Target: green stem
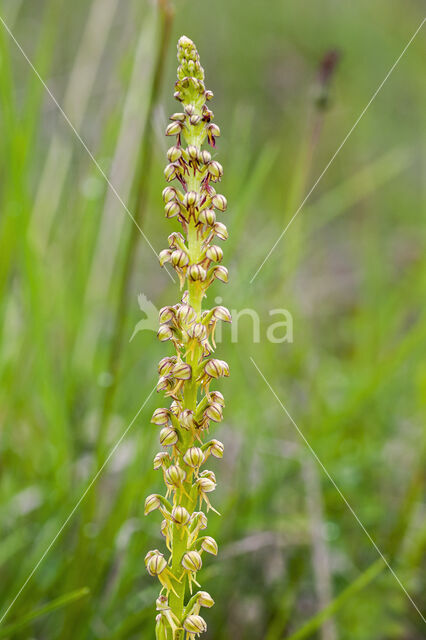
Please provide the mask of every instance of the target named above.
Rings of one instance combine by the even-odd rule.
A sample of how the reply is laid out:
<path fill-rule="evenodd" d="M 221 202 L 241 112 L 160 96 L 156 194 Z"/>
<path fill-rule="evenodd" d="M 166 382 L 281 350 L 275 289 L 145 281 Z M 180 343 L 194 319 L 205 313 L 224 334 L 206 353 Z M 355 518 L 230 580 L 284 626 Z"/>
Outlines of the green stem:
<path fill-rule="evenodd" d="M 181 564 L 182 558 L 187 550 L 188 542 L 188 534 L 175 524 L 173 528 L 172 557 L 172 574 L 181 581 L 173 583 L 176 593 L 170 592 L 169 602 L 171 609 L 180 621 L 183 617 L 187 578 L 184 574 Z M 181 494 L 179 503 L 191 512 L 195 509 L 197 497 L 193 498 L 192 477 L 192 472 L 180 458 L 180 465 L 186 469 L 188 475 Z M 203 289 L 199 282 L 188 282 L 189 299 L 188 304 L 196 311 L 198 320 L 201 314 L 202 306 Z M 188 252 L 191 263 L 196 263 L 199 258 L 201 244 L 193 221 L 191 220 L 188 231 Z M 194 376 L 185 386 L 184 395 L 184 408 L 196 411 L 198 395 L 198 385 Z M 198 345 L 186 359 L 194 371 L 201 357 L 201 350 Z M 194 445 L 194 439 L 192 433 L 181 430 L 182 446 L 183 451 Z M 183 636 L 183 630 L 177 630 L 173 640 L 180 640 Z M 189 499 L 185 494 L 191 497 Z"/>

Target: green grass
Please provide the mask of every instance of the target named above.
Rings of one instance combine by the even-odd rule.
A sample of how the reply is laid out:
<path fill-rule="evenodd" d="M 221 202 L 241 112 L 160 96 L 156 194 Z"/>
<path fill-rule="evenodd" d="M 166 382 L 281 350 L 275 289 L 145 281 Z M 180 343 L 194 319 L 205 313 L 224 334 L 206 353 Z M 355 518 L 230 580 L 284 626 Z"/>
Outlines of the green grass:
<path fill-rule="evenodd" d="M 151 122 L 146 122 L 160 28 L 154 4 L 136 2 L 99 4 L 99 0 L 19 2 L 2 0 L 0 12 L 58 100 L 70 110 L 70 118 L 108 176 L 133 212 L 139 153 L 150 127 L 154 131 L 148 197 L 142 228 L 157 251 L 164 247 L 170 228 L 162 213 L 165 114 L 172 112 L 176 40 L 183 32 L 197 43 L 215 99 L 214 113 L 221 128 L 220 158 L 226 172 L 222 188 L 228 199 L 230 240 L 223 246 L 231 280 L 226 289 L 212 289 L 231 309 L 256 308 L 261 318 L 261 342 L 253 345 L 250 319 L 240 319 L 237 344 L 226 328 L 218 353 L 231 364 L 231 378 L 222 385 L 227 398 L 224 424 L 216 433 L 226 446 L 215 503 L 224 517 L 211 519 L 210 532 L 220 543 L 219 557 L 204 569 L 203 584 L 217 602 L 207 615 L 208 637 L 216 640 L 310 638 L 350 640 L 417 639 L 424 637 L 424 624 L 329 481 L 318 471 L 321 522 L 313 527 L 324 543 L 330 568 L 331 596 L 320 612 L 322 594 L 313 563 L 312 518 L 303 468 L 310 454 L 251 363 L 253 357 L 420 608 L 424 610 L 424 559 L 426 532 L 422 502 L 426 406 L 426 281 L 424 165 L 426 26 L 422 30 L 254 282 L 251 277 L 422 20 L 422 1 L 283 3 L 195 3 L 178 0 L 159 103 Z M 175 288 L 142 237 L 127 281 L 128 293 L 116 379 L 108 369 L 131 221 L 2 26 L 0 24 L 0 331 L 0 477 L 0 601 L 4 613 L 89 484 L 99 465 L 131 421 L 156 382 L 156 363 L 166 353 L 153 332 L 141 332 L 128 341 L 141 316 L 136 297 L 141 291 L 159 307 L 176 299 Z M 142 566 L 146 550 L 161 545 L 156 521 L 143 518 L 143 497 L 159 488 L 159 476 L 150 468 L 157 435 L 148 420 L 161 399 L 154 394 L 0 626 L 0 637 L 75 640 L 152 638 L 157 586 Z M 315 76 L 322 54 L 332 47 L 342 52 L 321 132 L 310 157 Z M 294 344 L 271 344 L 265 338 L 270 309 L 287 308 L 294 318 Z M 104 442 L 98 441 L 102 406 L 114 387 Z M 67 92 L 73 73 L 79 104 Z"/>

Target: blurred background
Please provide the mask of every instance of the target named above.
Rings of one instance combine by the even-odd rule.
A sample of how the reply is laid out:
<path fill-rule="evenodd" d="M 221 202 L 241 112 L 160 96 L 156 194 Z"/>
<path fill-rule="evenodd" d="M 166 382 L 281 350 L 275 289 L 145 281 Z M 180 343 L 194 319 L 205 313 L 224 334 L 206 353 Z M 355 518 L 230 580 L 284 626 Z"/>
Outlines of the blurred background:
<path fill-rule="evenodd" d="M 149 329 L 130 336 L 144 315 L 137 300 L 141 293 L 157 307 L 177 302 L 177 289 L 132 221 L 130 212 L 158 253 L 175 225 L 163 217 L 163 200 L 167 116 L 179 108 L 173 99 L 177 38 L 184 33 L 198 44 L 207 84 L 216 94 L 211 106 L 222 132 L 216 156 L 226 170 L 221 190 L 228 198 L 229 241 L 223 245 L 231 282 L 211 288 L 210 303 L 219 295 L 234 312 L 249 307 L 260 315 L 260 340 L 254 340 L 252 318 L 240 317 L 236 342 L 226 327 L 217 354 L 230 363 L 231 377 L 220 387 L 226 397 L 225 421 L 214 434 L 225 443 L 225 459 L 214 466 L 220 483 L 213 500 L 223 517 L 211 516 L 209 532 L 220 541 L 219 557 L 206 565 L 200 579 L 217 603 L 206 615 L 209 639 L 419 640 L 425 637 L 425 624 L 253 365 L 254 360 L 420 609 L 424 610 L 426 523 L 422 501 L 426 410 L 425 81 L 426 32 L 424 26 L 254 281 L 253 275 L 424 18 L 423 0 L 329 0 L 289 2 L 175 2 L 139 0 L 2 0 L 0 14 L 78 132 L 78 138 L 7 31 L 0 23 L 0 285 L 1 289 L 0 422 L 0 596 L 3 615 L 36 565 L 36 570 L 0 625 L 0 638 L 65 640 L 153 638 L 157 585 L 145 571 L 143 559 L 148 548 L 162 547 L 158 518 L 142 516 L 145 496 L 161 487 L 160 476 L 151 469 L 159 432 L 148 423 L 154 408 L 164 403 L 152 390 L 157 378 L 157 361 L 170 351 Z M 293 319 L 293 340 L 275 344 L 267 340 L 271 309 L 286 308 Z M 124 438 L 82 501 L 77 502 L 123 433 Z"/>

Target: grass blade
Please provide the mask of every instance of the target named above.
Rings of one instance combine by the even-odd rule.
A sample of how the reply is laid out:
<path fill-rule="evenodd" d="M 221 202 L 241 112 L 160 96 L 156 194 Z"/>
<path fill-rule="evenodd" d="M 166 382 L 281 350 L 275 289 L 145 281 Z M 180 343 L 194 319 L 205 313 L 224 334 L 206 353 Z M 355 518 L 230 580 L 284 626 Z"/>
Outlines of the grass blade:
<path fill-rule="evenodd" d="M 333 615 L 356 593 L 364 588 L 382 572 L 385 567 L 383 560 L 379 559 L 371 565 L 346 588 L 326 607 L 313 617 L 303 626 L 293 634 L 286 639 L 289 640 L 301 640 L 310 636 L 315 632 Z"/>
<path fill-rule="evenodd" d="M 28 614 L 23 616 L 19 621 L 8 625 L 1 629 L 0 630 L 0 638 L 5 638 L 18 631 L 19 631 L 28 626 L 35 620 L 47 614 L 62 608 L 90 594 L 90 590 L 86 587 L 84 587 L 61 596 L 36 609 Z"/>

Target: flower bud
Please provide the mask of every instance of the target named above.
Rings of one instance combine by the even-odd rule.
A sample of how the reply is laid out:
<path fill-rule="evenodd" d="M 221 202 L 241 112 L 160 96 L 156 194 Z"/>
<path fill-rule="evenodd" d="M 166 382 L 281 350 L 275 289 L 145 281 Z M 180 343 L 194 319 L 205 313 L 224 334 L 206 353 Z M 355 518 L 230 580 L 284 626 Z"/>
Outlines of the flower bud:
<path fill-rule="evenodd" d="M 187 430 L 190 430 L 193 426 L 194 425 L 193 418 L 194 413 L 193 410 L 187 409 L 185 409 L 181 414 L 180 418 L 181 424 L 182 427 Z"/>
<path fill-rule="evenodd" d="M 145 558 L 145 562 L 148 572 L 151 576 L 155 576 L 160 574 L 167 567 L 167 563 L 165 559 L 163 554 L 162 554 L 157 550 L 153 553 L 149 552 Z"/>
<path fill-rule="evenodd" d="M 189 120 L 190 124 L 194 126 L 198 125 L 201 121 L 201 116 L 196 114 L 194 114 L 190 116 Z"/>
<path fill-rule="evenodd" d="M 206 129 L 208 141 L 211 146 L 215 148 L 215 138 L 220 135 L 220 131 L 216 124 L 211 123 L 206 125 Z"/>
<path fill-rule="evenodd" d="M 189 145 L 186 150 L 188 154 L 189 158 L 190 158 L 193 160 L 197 160 L 199 153 L 199 152 L 198 148 L 194 145 Z"/>
<path fill-rule="evenodd" d="M 201 265 L 197 264 L 194 264 L 190 266 L 188 275 L 191 280 L 194 281 L 204 281 L 206 278 L 206 271 Z"/>
<path fill-rule="evenodd" d="M 204 165 L 208 165 L 211 161 L 211 154 L 207 150 L 203 150 L 201 153 L 201 161 Z"/>
<path fill-rule="evenodd" d="M 222 260 L 223 256 L 223 252 L 222 248 L 216 245 L 210 245 L 206 251 L 206 258 L 214 262 L 219 262 Z"/>
<path fill-rule="evenodd" d="M 220 211 L 223 212 L 226 210 L 227 206 L 227 202 L 226 197 L 220 194 L 217 194 L 213 196 L 212 201 L 213 206 Z"/>
<path fill-rule="evenodd" d="M 205 363 L 204 368 L 204 373 L 211 378 L 220 378 L 223 374 L 223 370 L 222 361 L 217 359 L 210 359 Z"/>
<path fill-rule="evenodd" d="M 205 456 L 202 450 L 198 447 L 190 447 L 185 453 L 183 457 L 184 462 L 189 466 L 193 468 L 199 468 L 203 463 L 205 459 Z"/>
<path fill-rule="evenodd" d="M 165 427 L 161 430 L 159 439 L 162 446 L 170 446 L 175 445 L 178 441 L 178 434 L 174 428 L 170 427 Z"/>
<path fill-rule="evenodd" d="M 197 315 L 195 311 L 191 306 L 186 304 L 178 305 L 178 309 L 176 315 L 179 324 L 190 325 L 194 323 L 196 319 Z"/>
<path fill-rule="evenodd" d="M 161 451 L 156 454 L 154 458 L 153 465 L 154 470 L 157 470 L 164 467 L 165 464 L 171 460 L 169 455 L 167 452 Z"/>
<path fill-rule="evenodd" d="M 229 377 L 229 372 L 230 374 L 229 367 L 229 366 L 227 362 L 223 360 L 220 360 L 220 362 L 222 369 L 222 375 L 225 377 Z"/>
<path fill-rule="evenodd" d="M 193 104 L 187 104 L 186 106 L 185 104 L 184 110 L 187 115 L 193 115 L 195 112 L 195 108 Z"/>
<path fill-rule="evenodd" d="M 201 323 L 196 322 L 198 323 L 195 323 L 187 329 L 187 333 L 189 337 L 189 338 L 194 339 L 201 341 L 205 339 L 207 335 L 207 330 L 205 326 Z"/>
<path fill-rule="evenodd" d="M 223 443 L 219 441 L 214 439 L 209 444 L 208 448 L 208 452 L 212 455 L 217 458 L 221 458 L 223 457 L 224 447 Z"/>
<path fill-rule="evenodd" d="M 218 553 L 218 546 L 216 541 L 210 536 L 205 536 L 202 540 L 201 545 L 201 549 L 206 552 L 212 555 L 216 556 Z"/>
<path fill-rule="evenodd" d="M 170 116 L 170 120 L 173 121 L 184 122 L 185 120 L 185 114 L 181 112 L 177 112 L 173 114 Z"/>
<path fill-rule="evenodd" d="M 211 420 L 215 422 L 221 422 L 223 418 L 223 415 L 222 408 L 219 404 L 213 403 L 209 405 L 208 405 L 204 413 L 205 416 Z"/>
<path fill-rule="evenodd" d="M 177 121 L 174 121 L 169 124 L 166 129 L 165 135 L 168 136 L 176 135 L 180 134 L 181 131 L 183 126 L 181 122 Z"/>
<path fill-rule="evenodd" d="M 170 306 L 165 306 L 160 309 L 159 314 L 159 323 L 164 324 L 168 322 L 174 318 L 175 314 L 175 310 Z"/>
<path fill-rule="evenodd" d="M 163 190 L 162 194 L 163 200 L 165 204 L 177 198 L 177 191 L 174 187 L 170 186 L 168 186 Z"/>
<path fill-rule="evenodd" d="M 210 175 L 214 178 L 219 179 L 223 176 L 223 168 L 222 166 L 219 162 L 215 161 L 211 161 L 207 166 L 207 170 Z M 215 203 L 213 198 L 213 205 L 223 211 L 224 210 L 219 208 Z M 215 196 L 215 198 L 219 197 L 220 196 Z"/>
<path fill-rule="evenodd" d="M 145 557 L 145 562 L 158 553 L 160 552 L 157 550 L 151 550 L 149 551 L 148 551 Z"/>
<path fill-rule="evenodd" d="M 200 475 L 201 477 L 210 479 L 212 482 L 216 483 L 216 479 L 215 474 L 213 471 L 209 470 L 204 470 Z"/>
<path fill-rule="evenodd" d="M 173 387 L 173 383 L 169 376 L 169 375 L 165 376 L 160 377 L 156 387 L 157 392 L 164 391 L 170 391 Z"/>
<path fill-rule="evenodd" d="M 170 163 L 165 167 L 164 171 L 164 175 L 167 181 L 169 182 L 173 180 L 176 176 L 178 172 L 179 168 L 175 163 Z"/>
<path fill-rule="evenodd" d="M 170 200 L 165 206 L 165 214 L 166 218 L 170 219 L 179 215 L 180 211 L 180 207 L 178 203 L 174 200 Z"/>
<path fill-rule="evenodd" d="M 144 515 L 148 515 L 150 513 L 158 509 L 161 505 L 161 503 L 157 494 L 152 494 L 147 497 L 145 501 L 144 514 Z"/>
<path fill-rule="evenodd" d="M 220 137 L 220 130 L 218 126 L 216 124 L 212 123 L 206 127 L 209 131 L 211 135 L 216 137 Z"/>
<path fill-rule="evenodd" d="M 202 567 L 202 559 L 200 554 L 196 551 L 189 551 L 184 554 L 182 558 L 181 563 L 184 569 L 188 571 L 194 572 L 199 571 Z"/>
<path fill-rule="evenodd" d="M 210 90 L 206 90 L 204 94 L 206 101 L 208 101 L 212 99 L 214 95 L 212 91 Z"/>
<path fill-rule="evenodd" d="M 202 109 L 203 119 L 206 122 L 210 122 L 214 119 L 214 115 L 212 111 L 209 109 L 208 108 L 206 104 L 204 104 Z"/>
<path fill-rule="evenodd" d="M 167 539 L 169 536 L 169 530 L 170 532 L 169 526 L 169 522 L 167 519 L 163 519 L 160 525 L 160 532 L 163 537 Z"/>
<path fill-rule="evenodd" d="M 169 598 L 165 595 L 159 595 L 159 596 L 156 601 L 156 610 L 159 611 L 163 611 L 169 608 L 168 599 Z"/>
<path fill-rule="evenodd" d="M 226 227 L 227 226 L 220 222 L 216 222 L 213 226 L 213 231 L 216 236 L 220 239 L 225 241 L 228 237 L 228 232 Z"/>
<path fill-rule="evenodd" d="M 182 268 L 186 267 L 189 263 L 189 258 L 187 254 L 183 250 L 179 249 L 178 249 L 174 251 L 173 252 L 171 256 L 171 261 L 173 265 L 177 267 Z"/>
<path fill-rule="evenodd" d="M 207 629 L 207 624 L 201 616 L 197 615 L 189 615 L 184 619 L 183 623 L 183 627 L 186 632 L 190 634 L 199 634 L 205 632 Z"/>
<path fill-rule="evenodd" d="M 198 512 L 194 512 L 191 516 L 191 523 L 195 523 L 195 528 L 197 528 L 201 530 L 203 530 L 207 528 L 208 522 L 207 517 L 204 512 L 200 511 Z M 192 526 L 191 529 L 192 531 Z"/>
<path fill-rule="evenodd" d="M 197 602 L 199 606 L 204 606 L 202 607 L 210 608 L 214 605 L 214 601 L 213 599 L 208 592 L 202 591 L 200 591 L 196 594 L 197 598 Z"/>
<path fill-rule="evenodd" d="M 198 201 L 198 193 L 194 191 L 190 191 L 185 194 L 183 201 L 183 205 L 188 209 L 188 208 L 196 205 Z"/>
<path fill-rule="evenodd" d="M 172 372 L 173 376 L 178 380 L 190 380 L 192 376 L 192 370 L 191 365 L 184 362 L 180 362 L 175 365 Z"/>
<path fill-rule="evenodd" d="M 171 372 L 172 369 L 176 361 L 176 356 L 171 356 L 173 357 L 165 357 L 161 359 L 158 365 L 158 372 L 160 376 L 163 376 Z"/>
<path fill-rule="evenodd" d="M 168 149 L 167 153 L 167 157 L 170 163 L 171 162 L 175 162 L 181 158 L 182 154 L 182 150 L 181 148 L 176 146 L 173 146 Z"/>
<path fill-rule="evenodd" d="M 221 305 L 212 309 L 212 317 L 216 320 L 220 320 L 222 321 L 231 323 L 232 319 L 230 311 L 225 307 Z"/>
<path fill-rule="evenodd" d="M 161 426 L 168 424 L 169 420 L 170 411 L 166 408 L 157 408 L 153 413 L 151 420 L 151 424 L 152 423 L 156 425 Z"/>
<path fill-rule="evenodd" d="M 179 232 L 172 232 L 168 237 L 168 243 L 170 248 L 172 249 L 176 249 L 181 248 L 182 244 L 184 244 L 184 236 Z"/>
<path fill-rule="evenodd" d="M 198 219 L 201 224 L 204 224 L 208 226 L 212 226 L 215 224 L 216 220 L 216 215 L 213 209 L 205 209 L 199 213 Z"/>
<path fill-rule="evenodd" d="M 218 391 L 212 391 L 210 395 L 213 401 L 219 404 L 223 407 L 225 406 L 225 404 L 224 397 L 222 393 Z"/>
<path fill-rule="evenodd" d="M 208 493 L 214 491 L 216 487 L 216 483 L 209 478 L 205 477 L 199 477 L 196 481 L 195 485 L 196 484 L 198 488 L 201 493 Z"/>
<path fill-rule="evenodd" d="M 173 400 L 170 406 L 170 411 L 173 415 L 178 416 L 181 410 L 180 404 L 178 401 L 174 400 Z M 175 355 L 174 359 L 175 358 L 174 362 L 176 362 L 177 359 Z"/>
<path fill-rule="evenodd" d="M 173 336 L 173 332 L 172 328 L 165 324 L 161 324 L 159 328 L 157 335 L 158 339 L 163 342 L 170 340 Z"/>
<path fill-rule="evenodd" d="M 164 264 L 171 261 L 171 253 L 172 253 L 169 249 L 165 249 L 161 251 L 158 257 L 159 257 L 160 266 L 164 266 Z"/>
<path fill-rule="evenodd" d="M 190 519 L 190 515 L 186 508 L 185 508 L 181 506 L 177 506 L 173 508 L 171 514 L 172 521 L 179 525 L 187 525 Z"/>
<path fill-rule="evenodd" d="M 186 478 L 186 473 L 182 468 L 177 465 L 172 465 L 166 469 L 165 474 L 165 481 L 167 485 L 171 485 L 173 487 L 180 487 Z"/>
<path fill-rule="evenodd" d="M 218 265 L 218 266 L 213 267 L 212 272 L 213 277 L 225 283 L 229 282 L 228 281 L 228 271 L 226 267 L 222 265 Z M 173 256 L 172 254 L 172 258 L 173 260 Z"/>

